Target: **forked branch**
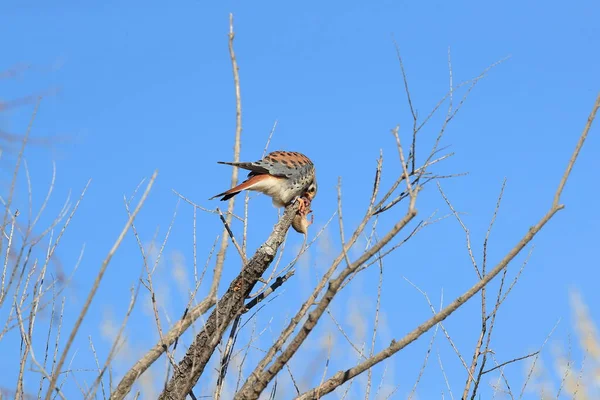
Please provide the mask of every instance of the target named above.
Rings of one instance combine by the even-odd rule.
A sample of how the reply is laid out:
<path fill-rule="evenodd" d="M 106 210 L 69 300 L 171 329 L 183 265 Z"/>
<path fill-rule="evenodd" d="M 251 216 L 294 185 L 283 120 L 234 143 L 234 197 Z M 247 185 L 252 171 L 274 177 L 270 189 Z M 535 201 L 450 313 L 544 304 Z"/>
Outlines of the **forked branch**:
<path fill-rule="evenodd" d="M 202 330 L 196 337 L 179 365 L 164 391 L 160 395 L 159 399 L 183 399 L 195 385 L 205 368 L 227 328 L 236 317 L 246 311 L 244 302 L 259 279 L 271 264 L 280 246 L 284 240 L 293 218 L 297 213 L 299 204 L 296 202 L 286 208 L 284 215 L 277 223 L 268 239 L 257 251 L 244 267 L 240 273 L 231 283 L 227 291 L 218 302 Z"/>

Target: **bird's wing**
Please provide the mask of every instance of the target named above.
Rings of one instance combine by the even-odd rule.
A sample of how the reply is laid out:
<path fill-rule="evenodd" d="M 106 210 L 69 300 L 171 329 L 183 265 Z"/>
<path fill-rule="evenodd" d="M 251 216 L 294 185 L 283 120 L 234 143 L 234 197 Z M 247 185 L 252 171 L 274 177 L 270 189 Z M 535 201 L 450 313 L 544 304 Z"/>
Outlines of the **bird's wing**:
<path fill-rule="evenodd" d="M 224 162 L 220 161 L 217 163 L 240 167 L 250 171 L 247 177 L 250 177 L 262 174 L 267 174 L 278 177 L 284 177 L 290 179 L 295 178 L 301 175 L 305 175 L 314 171 L 314 166 L 310 159 L 301 153 L 295 152 L 275 151 L 266 155 L 263 159 L 253 162 Z"/>
<path fill-rule="evenodd" d="M 314 170 L 314 164 L 304 155 L 297 152 L 275 151 L 270 153 L 257 163 L 269 170 L 269 174 L 276 176 L 284 177 L 291 179 L 304 175 L 308 172 Z"/>

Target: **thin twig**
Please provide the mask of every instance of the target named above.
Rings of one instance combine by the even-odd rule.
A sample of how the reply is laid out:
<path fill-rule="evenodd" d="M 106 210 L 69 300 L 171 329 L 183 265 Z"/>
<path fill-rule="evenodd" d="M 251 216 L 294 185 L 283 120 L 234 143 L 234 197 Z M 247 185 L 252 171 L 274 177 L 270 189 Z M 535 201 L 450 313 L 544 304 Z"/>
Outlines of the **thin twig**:
<path fill-rule="evenodd" d="M 509 364 L 529 358 L 538 355 L 540 351 L 539 350 L 524 356 L 515 358 L 497 365 L 497 366 L 494 367 L 487 370 L 483 371 L 483 374 L 486 374 L 503 367 Z"/>
<path fill-rule="evenodd" d="M 239 69 L 233 45 L 235 34 L 233 28 L 233 14 L 229 14 L 229 25 L 228 46 L 232 67 L 235 93 L 236 115 L 236 124 L 234 146 L 233 162 L 239 162 L 241 147 L 242 119 L 242 111 L 241 94 L 239 73 Z M 228 240 L 226 234 L 226 228 L 224 228 L 222 236 L 220 249 L 216 258 L 216 265 L 214 271 L 214 278 L 209 292 L 215 296 L 219 285 L 225 259 L 226 252 L 228 245 Z M 228 216 L 226 220 L 229 225 L 231 224 L 231 216 L 234 210 L 235 196 L 229 200 L 227 214 Z M 238 178 L 238 167 L 232 167 L 231 187 L 237 186 Z"/>
<path fill-rule="evenodd" d="M 228 222 L 223 215 L 219 208 L 217 208 L 217 210 L 219 214 L 221 220 L 224 225 L 226 231 L 231 239 L 231 240 L 239 254 L 242 260 L 243 265 L 247 265 L 247 258 L 243 250 L 237 242 Z"/>
<path fill-rule="evenodd" d="M 145 201 L 154 182 L 158 173 L 156 170 L 152 176 L 140 201 L 134 210 L 114 244 L 102 264 L 82 309 L 72 329 L 59 361 L 50 381 L 45 400 L 49 400 L 57 382 L 58 376 L 67 356 L 69 350 L 72 344 L 84 318 L 98 289 L 103 276 L 113 256 L 116 252 L 130 227 Z"/>

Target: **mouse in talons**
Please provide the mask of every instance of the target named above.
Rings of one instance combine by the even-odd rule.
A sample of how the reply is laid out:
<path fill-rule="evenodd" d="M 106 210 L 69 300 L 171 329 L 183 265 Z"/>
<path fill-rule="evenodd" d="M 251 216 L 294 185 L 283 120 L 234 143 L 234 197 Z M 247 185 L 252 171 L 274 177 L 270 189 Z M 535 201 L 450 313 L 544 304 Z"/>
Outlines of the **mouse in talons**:
<path fill-rule="evenodd" d="M 310 208 L 310 200 L 304 198 L 300 198 L 301 204 L 302 205 L 301 209 L 297 212 L 292 221 L 292 226 L 295 231 L 302 234 L 306 236 L 308 231 L 308 227 L 314 222 L 314 215 L 311 215 L 310 222 L 308 219 L 308 214 L 312 214 L 312 210 Z"/>

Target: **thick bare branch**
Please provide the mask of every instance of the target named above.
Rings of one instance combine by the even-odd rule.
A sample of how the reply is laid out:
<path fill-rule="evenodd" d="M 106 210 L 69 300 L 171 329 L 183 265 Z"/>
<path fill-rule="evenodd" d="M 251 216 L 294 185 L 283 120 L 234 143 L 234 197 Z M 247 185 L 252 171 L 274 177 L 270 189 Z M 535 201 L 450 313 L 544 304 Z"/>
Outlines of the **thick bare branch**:
<path fill-rule="evenodd" d="M 168 332 L 164 334 L 163 339 L 158 341 L 143 357 L 139 359 L 123 377 L 111 395 L 111 400 L 121 400 L 130 392 L 131 388 L 137 379 L 165 352 L 166 348 L 177 341 L 177 340 L 192 324 L 196 320 L 210 309 L 215 303 L 212 297 L 207 297 L 202 301 L 187 312 Z"/>
<path fill-rule="evenodd" d="M 291 224 L 293 218 L 298 210 L 299 205 L 297 201 L 287 208 L 283 216 L 274 227 L 273 231 L 267 240 L 257 251 L 244 267 L 240 273 L 231 283 L 227 291 L 218 302 L 202 330 L 196 337 L 164 391 L 160 395 L 159 399 L 183 399 L 191 390 L 202 373 L 226 329 L 237 316 L 246 311 L 244 301 L 256 283 L 272 262 Z"/>

